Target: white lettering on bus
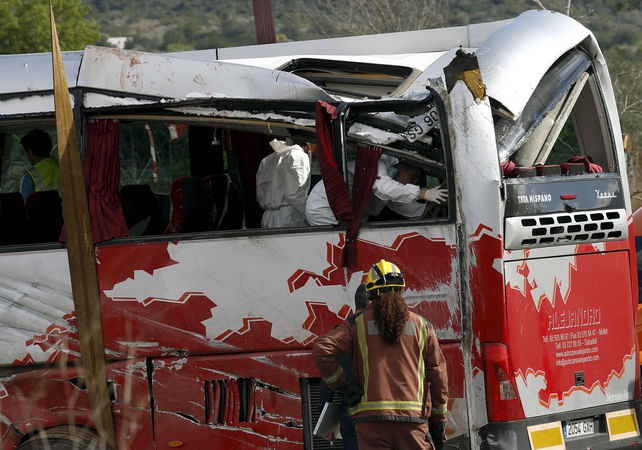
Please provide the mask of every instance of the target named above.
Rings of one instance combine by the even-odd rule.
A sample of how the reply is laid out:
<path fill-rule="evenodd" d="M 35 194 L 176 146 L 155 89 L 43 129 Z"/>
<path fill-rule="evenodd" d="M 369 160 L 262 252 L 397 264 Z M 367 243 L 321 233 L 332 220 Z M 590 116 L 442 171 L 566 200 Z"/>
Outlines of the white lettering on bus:
<path fill-rule="evenodd" d="M 518 195 L 517 197 L 518 203 L 537 203 L 552 202 L 552 194 L 531 194 L 529 195 Z"/>
<path fill-rule="evenodd" d="M 551 330 L 580 327 L 584 326 L 601 324 L 601 313 L 600 308 L 578 308 L 575 310 L 566 310 L 555 313 L 549 316 L 549 324 L 548 329 Z"/>
<path fill-rule="evenodd" d="M 596 194 L 596 199 L 616 198 L 617 196 L 615 192 L 599 192 L 601 191 L 597 189 L 595 190 Z"/>
<path fill-rule="evenodd" d="M 634 395 L 630 392 L 624 391 L 620 391 L 622 392 L 614 393 L 616 394 L 607 393 L 607 400 L 610 402 L 614 402 L 632 400 Z"/>

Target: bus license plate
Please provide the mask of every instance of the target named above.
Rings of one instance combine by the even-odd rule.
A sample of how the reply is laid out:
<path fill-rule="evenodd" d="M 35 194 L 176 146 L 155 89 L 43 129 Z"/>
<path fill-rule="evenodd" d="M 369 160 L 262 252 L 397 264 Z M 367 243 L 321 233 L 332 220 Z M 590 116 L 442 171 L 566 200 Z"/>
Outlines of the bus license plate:
<path fill-rule="evenodd" d="M 564 431 L 564 438 L 570 438 L 592 434 L 594 433 L 594 422 L 592 418 L 588 419 L 584 419 L 565 422 L 563 427 Z"/>

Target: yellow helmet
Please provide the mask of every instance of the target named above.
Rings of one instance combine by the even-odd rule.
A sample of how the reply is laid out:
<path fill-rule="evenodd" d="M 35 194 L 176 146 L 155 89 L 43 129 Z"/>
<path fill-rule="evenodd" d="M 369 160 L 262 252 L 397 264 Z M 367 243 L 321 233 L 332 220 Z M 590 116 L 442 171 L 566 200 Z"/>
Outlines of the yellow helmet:
<path fill-rule="evenodd" d="M 403 272 L 394 264 L 382 259 L 371 267 L 367 275 L 366 288 L 367 291 L 371 291 L 377 289 L 390 287 L 394 287 L 398 288 L 405 287 L 405 281 Z"/>

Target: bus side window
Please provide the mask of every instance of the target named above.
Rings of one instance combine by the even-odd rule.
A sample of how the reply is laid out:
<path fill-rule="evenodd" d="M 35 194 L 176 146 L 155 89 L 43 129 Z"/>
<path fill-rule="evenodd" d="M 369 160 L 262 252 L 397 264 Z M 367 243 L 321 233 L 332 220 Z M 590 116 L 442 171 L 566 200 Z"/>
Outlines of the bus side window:
<path fill-rule="evenodd" d="M 132 236 L 139 236 L 226 230 L 243 228 L 245 208 L 240 183 L 232 179 L 244 181 L 237 167 L 235 155 L 231 148 L 230 132 L 219 128 L 157 122 L 123 122 L 121 136 L 121 177 L 120 200 L 126 222 Z"/>

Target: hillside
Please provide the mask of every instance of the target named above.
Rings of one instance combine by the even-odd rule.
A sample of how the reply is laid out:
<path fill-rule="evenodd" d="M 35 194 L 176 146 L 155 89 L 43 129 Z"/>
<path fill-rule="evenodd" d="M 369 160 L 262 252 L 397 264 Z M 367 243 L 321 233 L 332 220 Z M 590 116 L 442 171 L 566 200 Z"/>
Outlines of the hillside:
<path fill-rule="evenodd" d="M 157 52 L 223 47 L 254 44 L 255 40 L 251 0 L 84 0 L 92 9 L 91 15 L 99 24 L 102 32 L 107 36 L 125 36 L 130 39 L 126 47 L 139 50 Z M 427 0 L 425 3 L 434 15 L 421 22 L 414 20 L 395 21 L 394 14 L 378 14 L 373 4 L 387 4 L 388 0 L 305 0 L 272 0 L 276 31 L 280 40 L 302 40 L 353 34 L 371 34 L 374 27 L 381 27 L 381 31 L 401 31 L 426 27 L 464 25 L 511 18 L 526 10 L 539 8 L 534 0 Z M 595 32 L 604 49 L 622 43 L 629 44 L 642 41 L 642 12 L 639 5 L 630 12 L 619 11 L 615 8 L 622 0 L 572 0 L 570 14 Z M 566 12 L 567 0 L 540 0 L 545 8 Z M 411 0 L 397 0 L 392 8 L 416 3 Z M 359 10 L 372 15 L 370 19 L 364 19 Z"/>

